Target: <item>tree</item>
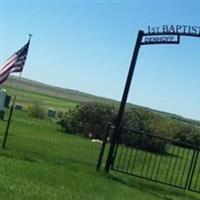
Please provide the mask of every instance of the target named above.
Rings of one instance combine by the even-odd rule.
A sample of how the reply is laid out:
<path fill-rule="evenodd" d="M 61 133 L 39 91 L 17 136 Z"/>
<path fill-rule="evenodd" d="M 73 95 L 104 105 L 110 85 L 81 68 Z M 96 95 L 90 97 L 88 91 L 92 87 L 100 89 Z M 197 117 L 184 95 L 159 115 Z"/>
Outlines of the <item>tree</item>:
<path fill-rule="evenodd" d="M 132 107 L 128 107 L 123 116 L 121 127 L 126 128 L 121 130 L 120 140 L 119 141 L 120 143 L 132 148 L 137 148 L 153 152 L 160 153 L 166 153 L 168 146 L 165 140 L 160 138 L 174 139 L 177 141 L 190 143 L 191 144 L 200 145 L 200 131 L 191 124 L 185 124 L 169 117 L 163 116 L 154 112 L 148 110 Z M 61 126 L 63 132 L 74 134 L 80 134 L 86 137 L 90 135 L 94 138 L 98 139 L 102 139 L 105 133 L 108 121 L 114 124 L 117 114 L 117 110 L 114 105 L 99 103 L 91 102 L 89 103 L 83 103 L 79 105 L 65 113 L 60 113 L 58 122 Z"/>
<path fill-rule="evenodd" d="M 28 111 L 30 116 L 42 119 L 46 118 L 45 117 L 45 110 L 42 104 L 41 103 L 41 102 L 36 101 L 31 105 L 29 106 Z"/>
<path fill-rule="evenodd" d="M 94 138 L 102 139 L 108 122 L 113 122 L 115 115 L 116 111 L 114 106 L 107 104 L 90 102 L 88 103 L 83 103 L 79 105 L 65 113 L 62 114 L 59 118 L 60 118 L 58 122 L 61 126 L 62 130 L 65 132 L 72 133 L 74 134 L 79 133 L 87 137 L 90 133 Z"/>

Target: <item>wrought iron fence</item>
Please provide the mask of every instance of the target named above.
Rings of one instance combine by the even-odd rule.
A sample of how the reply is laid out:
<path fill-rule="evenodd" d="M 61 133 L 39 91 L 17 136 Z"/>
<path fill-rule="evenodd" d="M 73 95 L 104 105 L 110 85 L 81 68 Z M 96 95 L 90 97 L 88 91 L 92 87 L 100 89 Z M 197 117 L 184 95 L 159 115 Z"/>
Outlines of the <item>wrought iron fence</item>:
<path fill-rule="evenodd" d="M 85 137 L 80 133 L 76 133 L 70 134 L 62 131 L 60 126 L 58 123 L 58 118 L 56 114 L 54 117 L 48 116 L 48 111 L 49 105 L 43 104 L 44 109 L 44 113 L 42 117 L 32 116 L 29 111 L 29 107 L 35 102 L 29 98 L 25 99 L 25 97 L 22 99 L 27 103 L 23 105 L 21 100 L 20 103 L 20 107 L 18 101 L 13 111 L 13 112 L 9 130 L 8 133 L 8 137 L 6 145 L 6 149 L 11 150 L 23 152 L 25 154 L 34 154 L 34 156 L 42 157 L 44 160 L 47 154 L 51 154 L 52 158 L 60 162 L 69 161 L 69 160 L 83 163 L 95 165 L 101 144 L 101 141 L 93 142 L 89 137 Z M 1 143 L 4 136 L 8 122 L 10 108 L 7 108 L 5 115 L 5 121 L 0 121 L 1 135 Z"/>
<path fill-rule="evenodd" d="M 121 130 L 121 134 L 117 144 L 115 148 L 114 157 L 112 164 L 112 170 L 146 179 L 156 182 L 162 183 L 176 187 L 184 189 L 188 188 L 190 191 L 200 192 L 200 164 L 199 149 L 191 145 L 164 138 L 150 134 L 145 133 L 140 131 L 122 128 Z M 115 129 L 112 126 L 111 129 Z"/>
<path fill-rule="evenodd" d="M 200 155 L 198 150 L 195 157 L 195 159 L 194 164 L 192 169 L 191 176 L 189 183 L 188 189 L 191 191 L 197 192 L 200 193 Z"/>
<path fill-rule="evenodd" d="M 120 136 L 115 147 L 114 158 L 112 164 L 112 170 L 165 184 L 184 189 L 188 188 L 190 191 L 200 192 L 200 163 L 199 148 L 183 143 L 138 131 L 129 129 L 122 128 Z M 95 165 L 96 163 L 100 148 L 101 148 L 97 169 L 100 169 L 102 161 L 105 164 L 109 146 L 108 136 L 111 136 L 115 127 L 109 124 L 106 131 L 103 144 L 101 146 L 101 142 L 92 142 L 89 138 L 81 136 L 80 133 L 75 134 L 64 133 L 58 123 L 58 118 L 49 116 L 48 115 L 47 109 L 45 109 L 45 114 L 43 118 L 31 116 L 27 106 L 18 107 L 20 106 L 14 108 L 10 128 L 8 134 L 8 140 L 6 146 L 7 149 L 21 152 L 24 154 L 32 154 L 37 157 L 45 159 L 45 155 L 51 155 L 52 158 L 60 162 L 66 162 L 70 160 L 83 163 Z M 10 108 L 7 108 L 5 115 L 5 121 L 0 121 L 0 140 L 2 141 L 8 122 Z M 30 97 L 27 101 L 31 103 Z"/>

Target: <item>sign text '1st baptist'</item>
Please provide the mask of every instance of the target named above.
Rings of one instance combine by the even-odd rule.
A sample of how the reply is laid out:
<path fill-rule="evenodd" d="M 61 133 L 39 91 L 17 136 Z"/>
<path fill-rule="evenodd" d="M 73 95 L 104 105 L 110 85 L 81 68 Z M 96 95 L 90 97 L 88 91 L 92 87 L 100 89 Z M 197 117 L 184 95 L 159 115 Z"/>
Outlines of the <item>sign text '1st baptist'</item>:
<path fill-rule="evenodd" d="M 174 43 L 178 44 L 179 43 L 179 39 L 177 38 L 181 35 L 186 36 L 195 36 L 200 37 L 200 26 L 181 25 L 164 25 L 162 26 L 149 26 L 147 27 L 147 31 L 144 35 L 143 39 L 142 44 L 151 44 L 153 43 L 158 44 L 167 43 L 169 44 Z"/>

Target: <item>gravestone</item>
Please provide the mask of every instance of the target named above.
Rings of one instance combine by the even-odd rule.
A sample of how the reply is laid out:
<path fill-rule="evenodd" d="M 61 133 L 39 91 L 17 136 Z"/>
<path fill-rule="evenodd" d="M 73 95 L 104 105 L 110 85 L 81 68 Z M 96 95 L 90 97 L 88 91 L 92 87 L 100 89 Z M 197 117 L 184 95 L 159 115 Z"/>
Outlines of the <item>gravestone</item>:
<path fill-rule="evenodd" d="M 48 116 L 54 118 L 56 117 L 56 111 L 52 109 L 49 109 L 48 112 Z"/>
<path fill-rule="evenodd" d="M 4 106 L 5 108 L 9 108 L 10 100 L 11 100 L 11 96 L 10 95 L 6 95 Z"/>
<path fill-rule="evenodd" d="M 5 89 L 1 89 L 0 92 L 0 119 L 4 119 L 5 109 L 4 105 L 5 105 L 6 94 L 6 90 Z"/>
<path fill-rule="evenodd" d="M 23 108 L 24 107 L 20 105 L 16 105 L 15 108 L 17 110 L 21 111 Z"/>

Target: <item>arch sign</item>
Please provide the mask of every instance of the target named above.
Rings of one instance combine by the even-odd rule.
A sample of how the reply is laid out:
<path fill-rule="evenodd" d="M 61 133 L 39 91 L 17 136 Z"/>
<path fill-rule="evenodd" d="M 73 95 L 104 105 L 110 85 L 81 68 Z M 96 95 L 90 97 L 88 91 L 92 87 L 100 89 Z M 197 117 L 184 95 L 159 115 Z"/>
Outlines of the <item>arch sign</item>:
<path fill-rule="evenodd" d="M 164 25 L 160 27 L 154 27 L 148 26 L 148 30 L 147 33 L 143 33 L 143 40 L 141 43 L 142 45 L 155 44 L 179 44 L 180 42 L 180 36 L 185 36 L 200 37 L 200 26 L 179 25 L 174 26 L 172 25 L 171 25 Z"/>
<path fill-rule="evenodd" d="M 130 87 L 138 55 L 141 45 L 148 45 L 169 44 L 180 44 L 180 36 L 200 37 L 200 26 L 180 25 L 164 25 L 162 26 L 148 26 L 147 28 L 147 32 L 145 32 L 141 30 L 138 31 L 138 34 L 132 58 L 124 90 L 117 118 L 115 124 L 115 128 L 113 134 L 109 151 L 107 160 L 106 162 L 105 171 L 108 172 L 112 164 L 112 162 L 116 155 L 115 146 L 119 137 L 120 133 L 121 122 L 125 107 Z"/>

